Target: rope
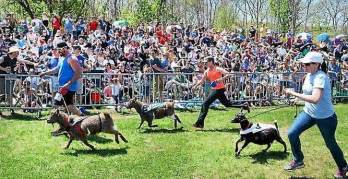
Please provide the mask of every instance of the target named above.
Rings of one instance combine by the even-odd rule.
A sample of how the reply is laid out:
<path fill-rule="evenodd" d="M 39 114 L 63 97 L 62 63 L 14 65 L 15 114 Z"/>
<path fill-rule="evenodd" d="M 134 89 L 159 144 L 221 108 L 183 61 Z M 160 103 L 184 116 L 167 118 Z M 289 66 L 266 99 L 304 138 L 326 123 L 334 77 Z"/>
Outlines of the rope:
<path fill-rule="evenodd" d="M 63 100 L 64 105 L 68 113 L 68 115 L 72 115 L 71 114 L 69 110 L 63 95 L 62 94 L 58 92 L 57 94 L 59 94 L 61 99 L 62 100 Z"/>
<path fill-rule="evenodd" d="M 284 108 L 291 107 L 290 103 L 291 105 L 290 97 L 287 97 L 285 100 L 287 101 L 288 105 L 282 106 L 277 107 L 273 109 L 267 110 L 263 112 L 258 113 L 250 117 L 247 118 L 251 118 L 250 119 L 260 115 L 263 114 L 273 111 Z M 297 104 L 296 106 L 296 116 L 297 114 Z"/>
<path fill-rule="evenodd" d="M 288 106 L 282 106 L 272 109 L 259 113 L 250 117 L 247 118 L 253 118 L 262 114 L 273 111 L 284 108 L 289 107 L 291 106 L 286 105 Z"/>

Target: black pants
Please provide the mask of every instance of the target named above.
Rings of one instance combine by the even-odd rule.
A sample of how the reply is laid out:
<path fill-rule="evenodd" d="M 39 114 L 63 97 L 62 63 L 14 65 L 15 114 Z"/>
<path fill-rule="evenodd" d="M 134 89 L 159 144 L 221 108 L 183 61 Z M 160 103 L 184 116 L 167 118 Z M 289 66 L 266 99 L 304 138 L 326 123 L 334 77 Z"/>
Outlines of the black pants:
<path fill-rule="evenodd" d="M 64 95 L 63 96 L 64 100 L 63 102 L 63 99 L 60 101 L 55 100 L 54 104 L 58 106 L 64 106 L 65 108 L 64 104 L 65 106 L 64 102 L 65 100 L 65 102 L 67 106 L 69 105 L 73 105 L 74 103 L 74 97 L 76 92 L 74 91 L 68 91 L 68 93 Z"/>
<path fill-rule="evenodd" d="M 233 103 L 227 99 L 227 98 L 224 93 L 225 91 L 224 87 L 223 89 L 213 90 L 211 92 L 204 102 L 203 102 L 201 110 L 197 122 L 196 120 L 196 125 L 199 126 L 204 126 L 204 120 L 208 112 L 209 108 L 210 105 L 217 99 L 226 107 L 238 107 L 234 105 L 233 104 Z"/>

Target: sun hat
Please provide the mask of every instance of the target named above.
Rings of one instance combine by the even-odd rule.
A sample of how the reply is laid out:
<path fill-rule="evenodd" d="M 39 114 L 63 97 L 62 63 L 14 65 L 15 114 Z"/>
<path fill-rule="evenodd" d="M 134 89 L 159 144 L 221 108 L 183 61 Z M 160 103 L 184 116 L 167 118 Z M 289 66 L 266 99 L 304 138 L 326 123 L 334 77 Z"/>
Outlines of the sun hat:
<path fill-rule="evenodd" d="M 9 48 L 8 54 L 16 52 L 19 52 L 19 48 L 17 46 L 13 46 Z"/>

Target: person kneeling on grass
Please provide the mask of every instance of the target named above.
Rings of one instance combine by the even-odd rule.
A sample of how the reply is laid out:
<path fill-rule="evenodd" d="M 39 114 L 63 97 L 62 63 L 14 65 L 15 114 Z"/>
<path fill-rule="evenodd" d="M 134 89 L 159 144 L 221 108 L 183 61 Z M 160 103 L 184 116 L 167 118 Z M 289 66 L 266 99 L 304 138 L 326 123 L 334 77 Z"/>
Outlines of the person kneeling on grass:
<path fill-rule="evenodd" d="M 330 79 L 320 66 L 323 62 L 323 58 L 321 54 L 317 52 L 310 52 L 303 58 L 299 60 L 303 65 L 305 72 L 307 72 L 302 88 L 303 94 L 298 93 L 288 89 L 284 91 L 286 94 L 294 96 L 305 101 L 304 111 L 298 115 L 288 132 L 288 137 L 291 145 L 292 153 L 294 158 L 284 169 L 288 171 L 292 171 L 304 167 L 304 161 L 303 163 L 304 156 L 301 150 L 301 146 L 299 136 L 303 132 L 316 124 L 318 127 L 323 137 L 327 147 L 330 151 L 336 163 L 338 170 L 334 176 L 337 178 L 345 178 L 348 170 L 348 167 L 342 151 L 338 145 L 335 138 L 335 133 L 337 125 L 337 117 L 334 110 L 331 98 L 331 92 Z"/>

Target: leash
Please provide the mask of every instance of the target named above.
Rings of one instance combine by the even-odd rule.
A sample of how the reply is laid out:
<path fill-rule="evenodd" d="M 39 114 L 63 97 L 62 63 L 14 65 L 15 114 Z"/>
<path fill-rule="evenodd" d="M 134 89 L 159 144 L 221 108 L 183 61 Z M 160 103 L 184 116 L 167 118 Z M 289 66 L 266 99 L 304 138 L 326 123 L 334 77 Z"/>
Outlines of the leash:
<path fill-rule="evenodd" d="M 57 92 L 56 96 L 58 94 L 60 99 L 63 100 L 64 107 L 65 107 L 68 113 L 68 115 L 71 115 L 71 112 L 69 110 L 63 95 L 59 92 Z"/>
<path fill-rule="evenodd" d="M 263 114 L 273 111 L 284 108 L 291 107 L 291 104 L 290 97 L 288 97 L 286 98 L 288 105 L 279 106 L 273 109 L 268 110 L 263 112 L 261 112 L 250 117 L 247 118 L 251 118 L 250 119 L 260 115 Z M 298 110 L 298 105 L 295 104 L 296 110 L 295 118 L 297 116 Z"/>
<path fill-rule="evenodd" d="M 287 105 L 288 106 L 280 106 L 276 108 L 265 111 L 257 114 L 250 117 L 247 118 L 253 118 L 262 114 L 263 114 L 273 111 L 284 108 L 291 107 Z"/>

